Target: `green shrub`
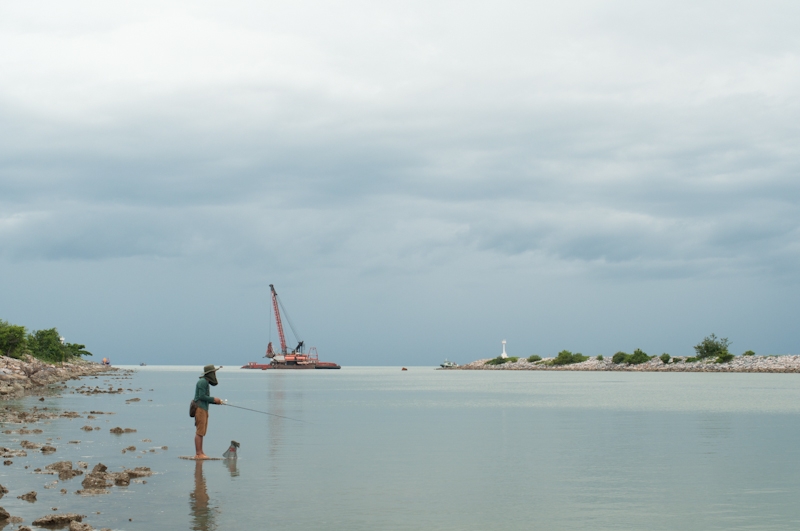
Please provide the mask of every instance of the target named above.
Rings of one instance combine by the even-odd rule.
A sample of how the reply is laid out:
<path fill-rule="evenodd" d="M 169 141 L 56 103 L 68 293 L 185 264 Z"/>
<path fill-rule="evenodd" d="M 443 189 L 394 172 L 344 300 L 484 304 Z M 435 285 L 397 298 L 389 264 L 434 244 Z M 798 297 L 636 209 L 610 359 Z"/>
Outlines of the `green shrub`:
<path fill-rule="evenodd" d="M 501 365 L 505 363 L 513 363 L 518 361 L 519 357 L 510 357 L 506 358 L 498 357 L 493 359 L 491 359 L 484 363 L 487 365 Z"/>
<path fill-rule="evenodd" d="M 587 360 L 589 356 L 584 356 L 580 353 L 576 353 L 574 354 L 567 350 L 562 350 L 564 351 L 559 352 L 555 359 L 553 360 L 552 365 L 566 365 L 583 362 Z"/>
<path fill-rule="evenodd" d="M 531 355 L 531 356 L 527 358 L 527 361 L 532 363 L 534 362 L 541 361 L 542 358 L 538 355 Z"/>
<path fill-rule="evenodd" d="M 687 357 L 685 360 L 685 362 L 690 363 L 699 361 L 697 357 Z"/>
<path fill-rule="evenodd" d="M 630 355 L 624 352 L 620 351 L 616 353 L 615 353 L 612 358 L 612 362 L 616 364 L 627 363 L 630 356 Z"/>
<path fill-rule="evenodd" d="M 0 320 L 0 354 L 10 357 L 19 359 L 27 352 L 28 347 L 26 330 L 24 326 L 13 325 L 4 320 Z"/>
<path fill-rule="evenodd" d="M 668 353 L 664 353 L 660 356 L 660 360 L 664 363 L 666 364 L 669 363 L 670 359 L 670 355 Z"/>
<path fill-rule="evenodd" d="M 628 354 L 621 351 L 616 353 L 612 358 L 612 362 L 616 364 L 626 363 L 627 364 L 640 364 L 649 361 L 652 357 L 647 355 L 646 353 L 639 349 L 636 349 L 633 354 Z"/>
<path fill-rule="evenodd" d="M 715 361 L 717 364 L 725 363 L 729 362 L 734 359 L 734 355 L 729 353 L 725 354 L 723 354 L 719 355 Z"/>
<path fill-rule="evenodd" d="M 741 355 L 744 356 L 751 356 L 755 355 L 755 352 L 751 350 L 748 350 Z"/>
<path fill-rule="evenodd" d="M 650 360 L 652 356 L 648 356 L 646 353 L 637 348 L 627 361 L 628 363 L 633 364 L 639 364 L 644 363 Z"/>
<path fill-rule="evenodd" d="M 603 355 L 599 355 L 596 357 L 597 361 L 603 361 L 604 359 Z"/>
<path fill-rule="evenodd" d="M 726 338 L 717 338 L 715 334 L 711 334 L 700 343 L 694 347 L 698 359 L 702 359 L 712 357 L 719 357 L 729 354 L 728 348 L 730 345 L 730 341 Z"/>

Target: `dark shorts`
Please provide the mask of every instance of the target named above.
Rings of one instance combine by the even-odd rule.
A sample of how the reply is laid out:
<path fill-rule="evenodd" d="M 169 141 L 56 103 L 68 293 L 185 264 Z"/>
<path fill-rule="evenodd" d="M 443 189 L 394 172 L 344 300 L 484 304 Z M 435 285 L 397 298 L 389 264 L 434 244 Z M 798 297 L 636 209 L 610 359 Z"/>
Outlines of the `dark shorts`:
<path fill-rule="evenodd" d="M 196 434 L 200 436 L 205 436 L 207 431 L 208 421 L 208 411 L 199 407 L 198 407 L 196 411 L 195 418 Z"/>

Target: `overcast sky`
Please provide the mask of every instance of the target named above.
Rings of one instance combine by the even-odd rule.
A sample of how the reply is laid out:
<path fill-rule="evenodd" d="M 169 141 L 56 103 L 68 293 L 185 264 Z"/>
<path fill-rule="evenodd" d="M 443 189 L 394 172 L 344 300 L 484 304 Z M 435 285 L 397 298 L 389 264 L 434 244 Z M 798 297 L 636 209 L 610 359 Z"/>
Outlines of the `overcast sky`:
<path fill-rule="evenodd" d="M 179 363 L 236 365 L 260 359 L 270 337 L 269 283 L 274 283 L 304 341 L 319 348 L 321 359 L 352 365 L 435 365 L 446 357 L 461 362 L 498 355 L 503 338 L 511 355 L 553 355 L 563 348 L 592 355 L 641 348 L 651 354 L 687 355 L 709 333 L 730 337 L 734 352 L 800 353 L 796 321 L 800 304 L 800 5 L 795 1 L 616 1 L 510 2 L 420 1 L 159 2 L 0 2 L 0 318 L 35 329 L 57 327 L 63 336 L 116 363 Z"/>

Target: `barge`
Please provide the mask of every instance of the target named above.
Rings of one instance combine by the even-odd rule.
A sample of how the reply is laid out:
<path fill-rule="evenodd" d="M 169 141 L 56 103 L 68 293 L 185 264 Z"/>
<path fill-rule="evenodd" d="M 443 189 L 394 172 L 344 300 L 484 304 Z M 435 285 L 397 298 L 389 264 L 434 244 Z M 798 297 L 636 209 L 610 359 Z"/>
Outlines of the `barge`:
<path fill-rule="evenodd" d="M 280 341 L 280 351 L 275 350 L 270 340 L 268 344 L 265 356 L 270 361 L 264 363 L 250 362 L 240 368 L 247 369 L 274 370 L 334 369 L 341 369 L 340 365 L 332 362 L 324 362 L 319 360 L 316 348 L 312 346 L 306 353 L 304 341 L 299 339 L 287 314 L 287 320 L 298 344 L 291 352 L 287 347 L 281 316 L 281 308 L 286 315 L 285 309 L 276 292 L 274 285 L 270 284 L 273 308 L 277 328 Z"/>

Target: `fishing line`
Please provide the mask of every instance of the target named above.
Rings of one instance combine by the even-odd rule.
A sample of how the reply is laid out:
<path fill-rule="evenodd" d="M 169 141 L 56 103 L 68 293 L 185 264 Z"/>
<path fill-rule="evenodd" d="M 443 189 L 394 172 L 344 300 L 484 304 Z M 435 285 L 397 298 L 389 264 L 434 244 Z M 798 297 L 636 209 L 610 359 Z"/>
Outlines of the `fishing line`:
<path fill-rule="evenodd" d="M 227 406 L 259 413 L 268 415 L 296 421 L 301 422 L 305 422 L 305 421 L 298 419 L 288 417 L 267 412 L 252 409 L 234 405 L 225 403 L 221 404 Z"/>

